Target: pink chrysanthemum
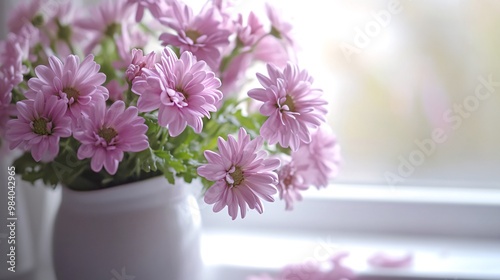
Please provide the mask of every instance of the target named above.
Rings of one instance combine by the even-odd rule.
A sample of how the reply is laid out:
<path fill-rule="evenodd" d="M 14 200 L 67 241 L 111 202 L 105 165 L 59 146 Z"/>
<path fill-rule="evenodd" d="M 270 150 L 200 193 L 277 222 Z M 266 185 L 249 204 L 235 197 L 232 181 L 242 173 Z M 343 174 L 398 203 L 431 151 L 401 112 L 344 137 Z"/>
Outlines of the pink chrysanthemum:
<path fill-rule="evenodd" d="M 109 174 L 114 175 L 117 171 L 119 163 L 124 158 L 124 152 L 138 152 L 148 148 L 149 144 L 146 134 L 148 127 L 144 124 L 145 120 L 138 115 L 138 111 L 136 107 L 131 107 L 125 108 L 125 103 L 122 101 L 116 101 L 107 110 L 104 102 L 96 103 L 92 112 L 88 117 L 82 117 L 79 122 L 80 126 L 74 133 L 74 138 L 81 142 L 77 155 L 80 160 L 87 158 L 91 158 L 91 169 L 95 172 L 99 172 L 104 167 Z"/>
<path fill-rule="evenodd" d="M 272 6 L 268 3 L 266 3 L 266 12 L 269 19 L 271 23 L 271 34 L 276 37 L 282 39 L 284 39 L 287 44 L 292 45 L 294 44 L 293 41 L 291 34 L 292 26 L 291 24 L 285 21 L 283 21 L 277 10 Z"/>
<path fill-rule="evenodd" d="M 209 204 L 215 204 L 213 208 L 214 212 L 219 212 L 228 205 L 228 212 L 234 221 L 237 216 L 240 207 L 241 217 L 245 217 L 248 205 L 250 209 L 256 209 L 259 213 L 263 213 L 263 207 L 261 199 L 271 202 L 274 201 L 272 195 L 276 193 L 277 175 L 273 170 L 277 169 L 281 162 L 275 158 L 269 158 L 266 152 L 260 149 L 264 141 L 261 137 L 251 140 L 245 129 L 240 128 L 237 140 L 230 135 L 227 142 L 220 137 L 218 141 L 219 154 L 208 150 L 203 153 L 209 163 L 198 168 L 198 174 L 215 183 L 206 191 L 204 201 Z"/>
<path fill-rule="evenodd" d="M 87 31 L 87 36 L 91 39 L 84 51 L 85 54 L 90 54 L 92 51 L 106 36 L 114 39 L 115 35 L 129 32 L 130 27 L 133 22 L 132 15 L 132 10 L 128 4 L 127 6 L 125 0 L 106 0 L 98 7 L 92 11 L 90 15 L 76 21 L 74 25 Z"/>
<path fill-rule="evenodd" d="M 142 69 L 144 68 L 149 69 L 153 69 L 156 58 L 154 51 L 144 57 L 143 51 L 139 49 L 132 49 L 132 58 L 130 63 L 125 73 L 126 78 L 127 77 L 128 81 L 132 82 L 136 77 L 142 75 Z"/>
<path fill-rule="evenodd" d="M 290 162 L 282 166 L 278 171 L 279 182 L 277 186 L 279 192 L 279 196 L 281 200 L 285 200 L 286 206 L 285 210 L 293 210 L 293 203 L 296 201 L 301 201 L 302 197 L 301 192 L 306 190 L 310 187 L 304 180 L 301 174 L 295 165 L 295 161 L 290 161 Z"/>
<path fill-rule="evenodd" d="M 106 84 L 106 88 L 108 89 L 109 93 L 109 100 L 114 102 L 115 101 L 124 99 L 124 92 L 128 90 L 128 85 L 121 85 L 119 81 L 115 79 Z"/>
<path fill-rule="evenodd" d="M 142 31 L 136 27 L 139 25 L 132 25 L 127 28 L 127 32 L 121 32 L 121 34 L 114 36 L 114 40 L 116 45 L 117 51 L 119 58 L 112 63 L 113 67 L 117 69 L 128 68 L 132 62 L 132 59 L 134 59 L 133 55 L 131 56 L 132 51 L 139 46 L 144 46 L 148 44 L 148 40 L 150 40 L 147 34 Z M 151 54 L 145 57 L 149 57 L 152 54 Z"/>
<path fill-rule="evenodd" d="M 246 47 L 251 47 L 264 36 L 267 34 L 257 16 L 251 11 L 248 16 L 246 25 L 243 21 L 243 17 L 240 13 L 236 22 L 236 30 L 239 41 Z"/>
<path fill-rule="evenodd" d="M 68 44 L 70 41 L 74 46 L 79 45 L 88 37 L 88 32 L 82 30 L 78 28 L 74 28 L 73 24 L 76 17 L 77 12 L 79 12 L 77 7 L 74 6 L 75 2 L 67 1 L 56 5 L 50 6 L 50 15 L 45 19 L 43 32 L 40 32 L 40 38 L 39 42 L 47 49 L 54 48 L 59 58 L 60 57 L 65 57 L 73 53 Z M 49 9 L 45 9 L 46 12 Z"/>
<path fill-rule="evenodd" d="M 266 36 L 259 39 L 258 43 L 255 47 L 253 53 L 255 59 L 276 65 L 279 67 L 285 67 L 289 60 L 296 61 L 296 57 L 290 55 L 294 53 L 294 43 L 291 35 L 292 25 L 282 19 L 275 8 L 268 4 L 266 4 L 266 12 L 271 25 L 270 31 L 264 33 L 269 34 L 273 36 Z"/>
<path fill-rule="evenodd" d="M 28 73 L 28 68 L 23 65 L 23 60 L 28 59 L 29 47 L 29 43 L 27 37 L 30 28 L 26 27 L 21 30 L 19 34 L 9 33 L 4 41 L 0 41 L 0 68 L 3 73 L 5 79 L 12 83 L 12 86 L 16 86 L 24 80 L 24 74 Z"/>
<path fill-rule="evenodd" d="M 331 129 L 328 125 L 324 124 L 317 129 L 312 135 L 312 140 L 310 143 L 302 145 L 299 149 L 291 154 L 292 160 L 296 165 L 305 181 L 309 185 L 313 185 L 319 188 L 327 186 L 330 180 L 336 177 L 339 171 L 339 167 L 341 160 L 340 146 L 338 143 L 336 138 Z"/>
<path fill-rule="evenodd" d="M 229 44 L 228 38 L 231 33 L 222 27 L 221 22 L 221 16 L 216 8 L 212 7 L 205 9 L 199 14 L 194 16 L 191 8 L 182 2 L 176 1 L 172 1 L 172 6 L 167 17 L 163 17 L 158 20 L 174 30 L 176 34 L 165 33 L 161 34 L 160 38 L 164 45 L 171 45 L 179 48 L 181 53 L 187 51 L 191 52 L 200 60 L 204 60 L 214 70 L 218 69 L 221 58 L 221 49 Z"/>
<path fill-rule="evenodd" d="M 237 90 L 246 80 L 244 76 L 247 70 L 255 58 L 253 54 L 255 50 L 255 45 L 266 33 L 255 14 L 251 12 L 248 18 L 248 24 L 243 23 L 243 17 L 240 13 L 237 20 L 234 23 L 237 36 L 237 44 L 241 49 L 240 54 L 231 59 L 227 64 L 222 66 L 219 70 L 220 71 L 219 75 L 222 81 L 222 91 L 226 97 L 235 94 Z M 224 55 L 231 55 L 228 53 Z"/>
<path fill-rule="evenodd" d="M 29 98 L 34 99 L 36 95 L 42 93 L 47 96 L 56 95 L 67 104 L 68 108 L 67 114 L 75 120 L 83 113 L 88 113 L 93 103 L 108 99 L 109 95 L 108 90 L 102 85 L 106 79 L 105 74 L 99 73 L 100 65 L 95 62 L 92 55 L 88 55 L 81 63 L 78 57 L 74 55 L 69 55 L 66 59 L 64 63 L 54 56 L 49 57 L 49 67 L 42 65 L 36 67 L 35 70 L 37 77 L 32 78 L 27 82 L 30 89 L 25 95 Z"/>
<path fill-rule="evenodd" d="M 27 3 L 22 3 L 17 6 L 13 11 L 9 13 L 9 16 L 7 24 L 10 32 L 17 33 L 26 25 L 36 26 L 37 27 L 43 24 L 43 16 L 39 12 L 42 5 L 42 0 L 34 0 Z"/>
<path fill-rule="evenodd" d="M 220 80 L 214 76 L 216 75 L 207 69 L 205 62 L 196 60 L 190 52 L 183 52 L 179 60 L 176 55 L 170 48 L 166 47 L 162 53 L 160 62 L 155 65 L 155 69 L 142 69 L 143 73 L 142 76 L 136 77 L 133 82 L 132 91 L 140 96 L 137 103 L 138 107 L 141 112 L 148 112 L 159 109 L 158 116 L 158 123 L 162 126 L 168 127 L 170 136 L 178 136 L 188 125 L 194 129 L 197 134 L 201 132 L 203 126 L 202 117 L 210 117 L 210 112 L 215 112 L 217 109 L 215 105 L 222 99 L 222 94 L 218 89 L 221 85 Z"/>
<path fill-rule="evenodd" d="M 69 137 L 71 134 L 71 121 L 65 114 L 67 107 L 63 100 L 59 100 L 56 96 L 51 96 L 47 98 L 43 95 L 39 95 L 33 100 L 29 99 L 18 102 L 16 105 L 18 113 L 18 118 L 8 121 L 7 126 L 6 138 L 10 143 L 9 148 L 13 149 L 18 147 L 26 151 L 30 150 L 35 161 L 50 161 L 54 159 L 59 152 L 59 142 L 61 137 Z"/>
<path fill-rule="evenodd" d="M 2 67 L 0 67 L 0 137 L 4 139 L 6 127 L 7 122 L 10 120 L 10 117 L 16 115 L 15 105 L 11 104 L 12 98 L 12 90 L 15 84 L 12 81 L 11 74 L 5 73 L 10 69 L 5 69 Z"/>
<path fill-rule="evenodd" d="M 311 131 L 316 128 L 325 121 L 324 117 L 327 111 L 325 107 L 327 103 L 321 96 L 321 90 L 312 88 L 312 84 L 313 80 L 305 70 L 301 70 L 296 66 L 289 63 L 283 72 L 269 63 L 267 66 L 269 77 L 263 75 L 258 72 L 257 77 L 264 89 L 252 89 L 247 94 L 252 98 L 264 102 L 260 108 L 260 112 L 268 118 L 262 126 L 260 132 L 262 136 L 272 144 L 278 143 L 283 147 L 289 147 L 295 151 L 300 147 L 301 143 L 309 143 L 311 140 Z"/>
<path fill-rule="evenodd" d="M 235 4 L 233 0 L 212 0 L 210 1 L 206 1 L 204 6 L 203 6 L 202 10 L 210 9 L 211 8 L 215 8 L 220 15 L 221 21 L 221 28 L 225 29 L 231 32 L 233 34 L 235 25 L 234 27 L 235 22 L 232 18 L 233 14 L 235 14 L 234 8 Z"/>
<path fill-rule="evenodd" d="M 170 4 L 173 0 L 165 0 L 161 1 L 155 0 L 127 0 L 126 6 L 132 6 L 136 5 L 136 13 L 135 18 L 136 22 L 140 22 L 144 15 L 146 9 L 150 11 L 154 18 L 158 18 L 167 11 Z"/>
<path fill-rule="evenodd" d="M 275 65 L 278 67 L 282 68 L 286 67 L 287 63 L 291 61 L 297 61 L 296 57 L 290 56 L 294 53 L 288 50 L 287 46 L 282 44 L 281 40 L 274 37 L 267 36 L 260 40 L 259 42 L 255 48 L 254 47 L 253 56 L 256 58 L 254 59 Z"/>
<path fill-rule="evenodd" d="M 20 72 L 16 70 L 14 66 L 6 64 L 7 65 L 0 65 L 0 99 L 4 101 L 2 104 L 6 104 L 10 102 L 12 95 L 12 90 L 20 83 L 19 78 Z M 8 98 L 8 101 L 5 99 Z"/>

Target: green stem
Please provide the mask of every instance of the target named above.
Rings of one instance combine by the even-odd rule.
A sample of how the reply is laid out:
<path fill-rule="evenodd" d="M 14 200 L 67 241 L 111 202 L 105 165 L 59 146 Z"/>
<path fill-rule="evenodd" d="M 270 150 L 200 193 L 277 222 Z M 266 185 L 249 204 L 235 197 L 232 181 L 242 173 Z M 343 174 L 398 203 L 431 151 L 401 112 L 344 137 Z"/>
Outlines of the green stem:
<path fill-rule="evenodd" d="M 75 49 L 73 45 L 69 39 L 70 38 L 65 38 L 64 41 L 67 45 L 70 50 L 71 53 L 76 55 Z"/>
<path fill-rule="evenodd" d="M 237 39 L 237 43 L 235 47 L 230 54 L 222 59 L 220 67 L 220 72 L 223 73 L 227 68 L 233 59 L 240 55 L 241 55 L 253 52 L 259 43 L 266 37 L 272 35 L 271 33 L 266 33 L 266 34 L 260 37 L 248 50 L 241 52 L 241 50 L 243 46 L 239 39 Z"/>

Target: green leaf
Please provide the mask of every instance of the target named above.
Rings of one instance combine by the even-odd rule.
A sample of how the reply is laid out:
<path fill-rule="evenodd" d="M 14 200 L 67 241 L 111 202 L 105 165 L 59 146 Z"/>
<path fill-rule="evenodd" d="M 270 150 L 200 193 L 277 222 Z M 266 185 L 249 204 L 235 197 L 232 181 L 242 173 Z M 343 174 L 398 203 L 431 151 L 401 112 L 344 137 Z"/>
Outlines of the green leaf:
<path fill-rule="evenodd" d="M 146 172 L 156 171 L 159 170 L 163 170 L 166 162 L 166 160 L 160 156 L 154 151 L 150 148 L 140 153 L 142 154 L 141 155 L 139 161 L 141 165 L 141 169 Z"/>
<path fill-rule="evenodd" d="M 209 189 L 214 183 L 214 182 L 208 180 L 202 177 L 201 180 L 203 186 L 203 190 L 205 191 Z"/>
<path fill-rule="evenodd" d="M 188 160 L 193 158 L 194 157 L 193 153 L 189 150 L 189 144 L 185 143 L 182 144 L 174 150 L 174 157 L 181 160 Z"/>
<path fill-rule="evenodd" d="M 167 179 L 170 184 L 175 184 L 175 178 L 173 173 L 167 170 L 165 170 L 164 173 L 165 178 Z"/>
<path fill-rule="evenodd" d="M 186 171 L 186 167 L 181 159 L 178 159 L 173 156 L 170 152 L 171 151 L 155 151 L 155 155 L 165 160 L 166 165 L 173 168 L 177 173 L 178 173 Z"/>
<path fill-rule="evenodd" d="M 49 172 L 47 164 L 43 163 L 39 163 L 34 160 L 30 152 L 26 152 L 15 160 L 13 164 L 16 168 L 17 174 L 21 174 L 21 178 L 25 181 L 29 182 L 33 184 L 39 180 L 43 180 L 44 184 L 50 185 L 54 187 L 58 184 L 58 180 L 54 173 L 55 172 Z"/>
<path fill-rule="evenodd" d="M 194 177 L 192 173 L 184 173 L 183 176 L 184 181 L 187 183 L 191 183 L 196 176 L 195 175 Z"/>

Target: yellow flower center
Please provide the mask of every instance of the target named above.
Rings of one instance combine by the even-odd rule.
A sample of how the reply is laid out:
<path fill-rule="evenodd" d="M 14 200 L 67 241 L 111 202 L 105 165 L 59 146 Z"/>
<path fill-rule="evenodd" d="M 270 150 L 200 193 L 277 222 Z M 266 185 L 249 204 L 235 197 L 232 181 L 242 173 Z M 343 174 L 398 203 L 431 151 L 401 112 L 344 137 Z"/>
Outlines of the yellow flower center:
<path fill-rule="evenodd" d="M 201 35 L 198 31 L 194 30 L 187 30 L 186 32 L 186 36 L 193 40 L 193 42 L 197 43 L 196 42 L 196 41 Z"/>
<path fill-rule="evenodd" d="M 279 39 L 282 39 L 282 36 L 280 31 L 273 26 L 272 27 L 270 33 L 273 36 Z"/>
<path fill-rule="evenodd" d="M 234 181 L 233 185 L 239 185 L 244 179 L 244 177 L 243 172 L 239 166 L 236 166 L 234 172 L 233 172 L 229 174 L 233 179 Z"/>
<path fill-rule="evenodd" d="M 70 39 L 72 34 L 72 30 L 70 26 L 66 25 L 59 25 L 58 27 L 57 36 L 59 39 L 64 40 L 68 40 Z"/>
<path fill-rule="evenodd" d="M 36 134 L 43 135 L 50 135 L 51 133 L 48 128 L 48 120 L 44 118 L 41 118 L 34 120 L 32 124 L 33 126 L 33 130 Z"/>
<path fill-rule="evenodd" d="M 115 136 L 117 136 L 118 133 L 112 128 L 102 128 L 98 133 L 99 136 L 101 137 L 109 144 Z"/>
<path fill-rule="evenodd" d="M 64 93 L 66 93 L 68 99 L 74 98 L 72 99 L 76 100 L 79 96 L 80 94 L 78 90 L 72 87 L 65 87 L 63 90 Z"/>
<path fill-rule="evenodd" d="M 44 23 L 44 19 L 43 15 L 39 14 L 37 14 L 31 21 L 31 22 L 33 26 L 39 28 L 37 27 L 41 27 Z"/>
<path fill-rule="evenodd" d="M 284 178 L 283 183 L 287 189 L 292 185 L 293 185 L 293 176 L 290 174 Z"/>
<path fill-rule="evenodd" d="M 295 106 L 293 98 L 290 95 L 286 95 L 286 99 L 284 103 L 283 102 L 282 107 L 286 105 L 287 106 L 288 106 L 289 111 L 295 112 Z"/>
<path fill-rule="evenodd" d="M 118 23 L 114 22 L 114 23 L 109 24 L 104 32 L 105 35 L 111 38 L 113 38 L 114 34 L 121 34 L 121 29 L 122 27 L 120 23 Z"/>

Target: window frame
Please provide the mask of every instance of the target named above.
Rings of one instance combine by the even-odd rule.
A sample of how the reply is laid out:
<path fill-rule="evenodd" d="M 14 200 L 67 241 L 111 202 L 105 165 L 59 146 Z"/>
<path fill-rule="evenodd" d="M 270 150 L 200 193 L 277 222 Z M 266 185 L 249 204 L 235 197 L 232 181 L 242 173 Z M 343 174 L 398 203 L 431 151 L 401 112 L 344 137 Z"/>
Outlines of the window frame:
<path fill-rule="evenodd" d="M 492 188 L 455 188 L 451 186 L 442 187 L 436 186 L 397 186 L 346 184 L 332 184 L 326 188 L 319 190 L 312 188 L 304 193 L 303 200 L 295 203 L 293 211 L 286 211 L 284 201 L 280 201 L 277 195 L 275 203 L 264 203 L 264 214 L 259 214 L 255 211 L 249 211 L 244 219 L 238 218 L 232 221 L 225 209 L 218 213 L 213 213 L 211 205 L 207 205 L 202 201 L 201 194 L 197 193 L 201 210 L 202 219 L 204 226 L 229 229 L 238 228 L 258 229 L 263 228 L 269 229 L 326 230 L 348 232 L 360 232 L 382 234 L 394 234 L 459 237 L 487 239 L 500 238 L 500 189 Z M 317 213 L 328 213 L 323 215 Z"/>

